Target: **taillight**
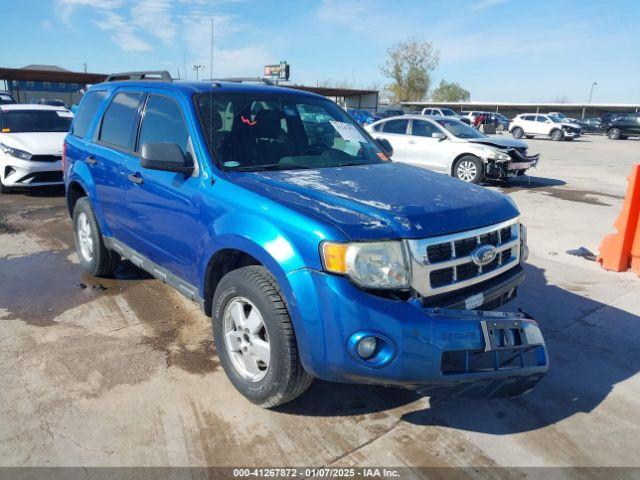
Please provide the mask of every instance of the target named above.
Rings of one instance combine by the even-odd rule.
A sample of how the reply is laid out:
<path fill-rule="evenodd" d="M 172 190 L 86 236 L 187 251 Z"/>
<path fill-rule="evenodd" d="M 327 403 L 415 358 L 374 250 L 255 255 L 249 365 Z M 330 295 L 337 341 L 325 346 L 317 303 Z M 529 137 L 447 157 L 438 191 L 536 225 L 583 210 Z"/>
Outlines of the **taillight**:
<path fill-rule="evenodd" d="M 67 162 L 66 154 L 67 148 L 67 143 L 66 140 L 63 144 L 62 154 L 61 161 L 62 171 L 65 172 L 66 172 Z"/>

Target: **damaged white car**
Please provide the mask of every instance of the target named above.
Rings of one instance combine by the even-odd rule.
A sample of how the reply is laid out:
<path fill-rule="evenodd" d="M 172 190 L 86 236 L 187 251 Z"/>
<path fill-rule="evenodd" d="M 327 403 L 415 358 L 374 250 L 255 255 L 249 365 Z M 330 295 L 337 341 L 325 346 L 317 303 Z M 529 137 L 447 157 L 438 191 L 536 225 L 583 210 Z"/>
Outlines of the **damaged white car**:
<path fill-rule="evenodd" d="M 374 138 L 387 140 L 393 149 L 393 160 L 426 168 L 450 175 L 467 182 L 480 183 L 486 178 L 505 180 L 509 178 L 524 175 L 528 169 L 536 166 L 539 160 L 539 155 L 528 155 L 528 145 L 522 141 L 488 136 L 455 118 L 440 116 L 405 115 L 375 122 L 365 127 Z"/>

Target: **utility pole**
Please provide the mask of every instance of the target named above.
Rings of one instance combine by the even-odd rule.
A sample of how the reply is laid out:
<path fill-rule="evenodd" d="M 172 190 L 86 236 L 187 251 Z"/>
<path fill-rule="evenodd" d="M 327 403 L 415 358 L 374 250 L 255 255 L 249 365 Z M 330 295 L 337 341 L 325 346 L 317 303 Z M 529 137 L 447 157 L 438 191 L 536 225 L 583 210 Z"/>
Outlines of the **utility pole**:
<path fill-rule="evenodd" d="M 83 62 L 83 67 L 84 73 L 87 73 L 87 63 L 85 62 Z"/>
<path fill-rule="evenodd" d="M 597 82 L 593 82 L 591 86 L 588 102 L 588 105 L 590 105 L 594 88 L 597 84 Z M 582 120 L 583 118 L 584 120 L 586 107 L 583 107 L 582 116 Z"/>
<path fill-rule="evenodd" d="M 199 78 L 199 70 L 204 68 L 204 66 L 202 65 L 197 64 L 193 66 L 193 70 L 196 72 L 196 80 L 200 79 Z"/>

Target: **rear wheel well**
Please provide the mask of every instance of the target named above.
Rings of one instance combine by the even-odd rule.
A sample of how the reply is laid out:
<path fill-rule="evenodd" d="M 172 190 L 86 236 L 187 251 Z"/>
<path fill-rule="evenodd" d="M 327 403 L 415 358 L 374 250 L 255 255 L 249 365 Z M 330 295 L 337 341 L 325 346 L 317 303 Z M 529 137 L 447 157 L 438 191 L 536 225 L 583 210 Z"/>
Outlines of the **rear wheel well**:
<path fill-rule="evenodd" d="M 212 316 L 212 302 L 213 296 L 220 281 L 227 273 L 240 268 L 252 265 L 262 265 L 257 259 L 243 251 L 234 249 L 224 249 L 217 252 L 210 260 L 207 266 L 205 277 L 204 296 L 204 309 L 206 314 Z"/>
<path fill-rule="evenodd" d="M 73 182 L 68 186 L 66 195 L 67 199 L 67 204 L 70 216 L 73 216 L 73 212 L 76 204 L 79 199 L 88 195 L 80 184 L 76 182 Z"/>

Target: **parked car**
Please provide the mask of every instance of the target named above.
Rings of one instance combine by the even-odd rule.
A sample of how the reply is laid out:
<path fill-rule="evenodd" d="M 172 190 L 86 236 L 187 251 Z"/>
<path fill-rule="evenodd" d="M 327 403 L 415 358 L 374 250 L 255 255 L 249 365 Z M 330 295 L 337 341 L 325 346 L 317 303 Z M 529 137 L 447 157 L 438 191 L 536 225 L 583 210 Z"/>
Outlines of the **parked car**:
<path fill-rule="evenodd" d="M 501 131 L 508 130 L 510 122 L 510 121 L 505 115 L 498 113 L 493 113 L 493 121 L 496 125 L 496 130 Z"/>
<path fill-rule="evenodd" d="M 422 115 L 441 116 L 453 117 L 465 123 L 470 124 L 470 120 L 467 116 L 459 114 L 450 108 L 439 108 L 423 108 L 421 112 Z"/>
<path fill-rule="evenodd" d="M 406 113 L 402 110 L 396 109 L 388 109 L 386 110 L 381 112 L 377 112 L 377 115 L 381 118 L 386 118 L 394 116 L 400 116 L 405 114 Z"/>
<path fill-rule="evenodd" d="M 315 94 L 285 88 L 228 82 L 172 82 L 167 71 L 156 81 L 126 80 L 126 73 L 87 89 L 65 142 L 64 166 L 67 201 L 73 223 L 79 262 L 91 275 L 109 275 L 123 256 L 197 303 L 212 318 L 216 349 L 223 368 L 233 385 L 248 399 L 264 407 L 278 406 L 302 394 L 315 376 L 329 381 L 399 386 L 437 395 L 510 396 L 529 390 L 544 376 L 549 364 L 544 339 L 535 321 L 518 314 L 486 311 L 514 298 L 525 273 L 521 264 L 527 257 L 526 234 L 514 202 L 500 193 L 387 159 L 387 142 L 378 143 L 335 103 Z M 333 127 L 332 138 L 320 144 L 308 138 L 299 107 L 324 111 Z M 226 112 L 233 113 L 229 127 L 225 127 Z"/>
<path fill-rule="evenodd" d="M 36 104 L 54 106 L 68 108 L 64 101 L 59 99 L 40 98 L 35 102 Z"/>
<path fill-rule="evenodd" d="M 10 93 L 4 91 L 0 91 L 0 105 L 12 104 L 16 104 L 17 102 L 16 101 Z"/>
<path fill-rule="evenodd" d="M 469 111 L 467 112 L 463 112 L 463 115 L 469 119 L 469 124 L 475 127 L 478 123 L 477 118 L 481 117 L 480 123 L 490 123 L 490 119 L 493 112 L 479 111 Z"/>
<path fill-rule="evenodd" d="M 356 109 L 347 109 L 347 113 L 349 113 L 352 117 L 355 120 L 361 125 L 365 125 L 383 118 L 366 110 Z"/>
<path fill-rule="evenodd" d="M 0 193 L 8 193 L 16 187 L 29 188 L 51 185 L 59 185 L 63 183 L 61 161 L 63 142 L 74 114 L 64 108 L 30 104 L 0 105 Z"/>
<path fill-rule="evenodd" d="M 511 177 L 522 175 L 530 168 L 536 166 L 540 155 L 528 155 L 526 143 L 518 140 L 490 137 L 468 125 L 452 117 L 434 116 L 406 116 L 401 119 L 385 119 L 364 127 L 375 137 L 387 140 L 393 147 L 393 160 L 426 168 L 455 177 L 466 182 L 480 183 L 486 178 L 506 180 Z"/>
<path fill-rule="evenodd" d="M 602 132 L 601 125 L 602 127 L 602 122 L 600 118 L 587 118 L 579 120 L 575 122 L 581 129 L 582 133 L 594 133 L 601 134 Z"/>
<path fill-rule="evenodd" d="M 601 129 L 611 140 L 625 139 L 630 136 L 636 136 L 640 135 L 640 113 L 628 113 L 621 116 L 617 116 L 612 120 L 601 125 Z"/>
<path fill-rule="evenodd" d="M 554 141 L 567 140 L 572 140 L 581 136 L 581 128 L 576 124 L 565 122 L 554 116 L 545 114 L 520 114 L 513 119 L 509 126 L 509 131 L 515 139 L 519 139 L 523 137 L 530 138 L 541 135 L 548 136 Z"/>

